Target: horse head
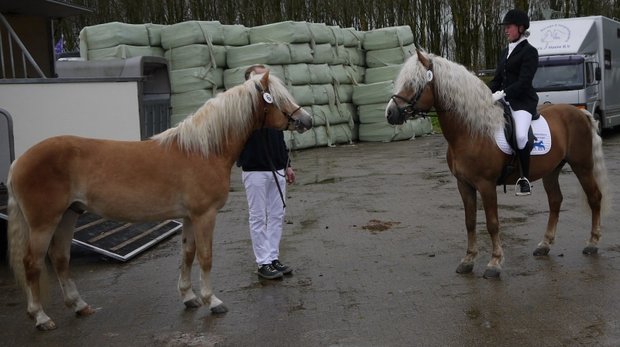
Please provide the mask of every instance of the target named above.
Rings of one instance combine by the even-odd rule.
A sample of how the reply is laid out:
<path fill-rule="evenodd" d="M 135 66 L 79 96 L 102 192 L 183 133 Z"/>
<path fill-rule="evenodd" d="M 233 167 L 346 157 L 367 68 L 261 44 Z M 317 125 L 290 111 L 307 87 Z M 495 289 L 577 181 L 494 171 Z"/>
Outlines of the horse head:
<path fill-rule="evenodd" d="M 258 117 L 262 117 L 261 123 L 261 127 L 266 127 L 284 130 L 296 131 L 301 133 L 311 128 L 313 124 L 311 115 L 305 110 L 297 104 L 282 82 L 276 76 L 271 76 L 268 69 L 264 74 L 260 75 L 252 80 L 256 89 L 259 93 L 258 107 L 255 108 L 255 112 L 262 112 Z"/>
<path fill-rule="evenodd" d="M 395 87 L 395 93 L 391 98 L 386 108 L 385 115 L 389 124 L 402 124 L 411 117 L 416 118 L 420 116 L 424 116 L 434 106 L 434 97 L 432 85 L 434 77 L 433 70 L 432 61 L 423 54 L 420 50 L 416 49 L 416 55 L 409 58 L 403 66 L 396 80 Z"/>

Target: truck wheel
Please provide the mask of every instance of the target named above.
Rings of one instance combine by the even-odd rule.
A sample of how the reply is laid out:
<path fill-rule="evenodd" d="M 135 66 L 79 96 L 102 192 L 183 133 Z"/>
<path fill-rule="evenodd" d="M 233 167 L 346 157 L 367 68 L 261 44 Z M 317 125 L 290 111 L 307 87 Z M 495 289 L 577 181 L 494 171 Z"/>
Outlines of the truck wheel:
<path fill-rule="evenodd" d="M 594 115 L 594 119 L 598 121 L 598 128 L 597 130 L 599 135 L 602 135 L 603 129 L 603 121 L 599 112 L 595 112 Z"/>

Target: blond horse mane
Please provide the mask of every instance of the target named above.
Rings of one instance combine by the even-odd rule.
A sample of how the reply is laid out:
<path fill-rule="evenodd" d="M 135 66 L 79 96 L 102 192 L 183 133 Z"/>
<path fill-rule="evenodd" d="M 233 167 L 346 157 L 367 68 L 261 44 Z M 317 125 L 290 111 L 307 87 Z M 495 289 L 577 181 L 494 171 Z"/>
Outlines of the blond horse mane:
<path fill-rule="evenodd" d="M 490 89 L 477 77 L 463 66 L 436 55 L 427 53 L 422 53 L 432 62 L 434 77 L 433 82 L 435 86 L 435 95 L 443 109 L 460 118 L 467 125 L 472 136 L 481 135 L 493 137 L 496 131 L 502 127 L 504 123 L 502 107 L 493 102 Z M 405 62 L 395 82 L 395 94 L 407 87 L 415 91 L 424 87 L 427 82 L 427 70 L 420 62 L 416 53 Z"/>
<path fill-rule="evenodd" d="M 253 126 L 252 117 L 253 111 L 260 107 L 258 100 L 261 92 L 257 88 L 260 84 L 260 80 L 263 75 L 255 74 L 249 80 L 242 84 L 229 89 L 208 100 L 194 113 L 190 115 L 176 126 L 152 137 L 156 141 L 165 146 L 169 146 L 175 141 L 184 151 L 198 153 L 206 157 L 212 154 L 221 154 L 231 136 L 245 136 L 251 131 Z M 275 106 L 282 110 L 291 110 L 295 104 L 293 98 L 284 85 L 277 77 L 269 75 L 269 91 L 273 98 Z"/>

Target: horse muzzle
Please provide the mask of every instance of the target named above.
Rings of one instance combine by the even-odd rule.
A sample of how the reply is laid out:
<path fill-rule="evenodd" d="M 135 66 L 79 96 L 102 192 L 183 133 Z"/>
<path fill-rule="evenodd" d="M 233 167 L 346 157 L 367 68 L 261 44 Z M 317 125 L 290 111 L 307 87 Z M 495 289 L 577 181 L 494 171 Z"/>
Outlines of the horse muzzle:
<path fill-rule="evenodd" d="M 409 115 L 405 110 L 400 108 L 392 99 L 388 104 L 386 108 L 385 115 L 387 120 L 389 124 L 394 125 L 399 125 L 404 123 L 409 116 Z"/>
<path fill-rule="evenodd" d="M 312 128 L 313 126 L 313 118 L 308 113 L 304 111 L 304 112 L 297 116 L 293 116 L 289 118 L 289 129 L 302 133 Z"/>

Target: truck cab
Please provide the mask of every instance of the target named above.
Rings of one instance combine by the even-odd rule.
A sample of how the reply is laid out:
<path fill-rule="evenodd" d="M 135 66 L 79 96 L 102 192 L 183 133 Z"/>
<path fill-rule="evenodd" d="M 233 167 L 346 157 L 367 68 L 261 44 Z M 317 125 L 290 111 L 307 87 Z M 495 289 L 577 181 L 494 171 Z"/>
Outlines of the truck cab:
<path fill-rule="evenodd" d="M 594 56 L 580 55 L 559 55 L 557 56 L 540 56 L 538 69 L 533 81 L 533 85 L 537 92 L 539 97 L 539 104 L 566 103 L 575 105 L 579 108 L 586 109 L 593 114 L 597 105 L 597 101 L 601 99 L 599 93 L 601 74 L 599 65 Z"/>
<path fill-rule="evenodd" d="M 539 105 L 560 103 L 571 104 L 588 111 L 599 121 L 599 130 L 620 125 L 620 56 L 620 22 L 601 16 L 584 17 L 534 21 L 530 24 L 528 41 L 539 51 L 539 64 L 533 83 L 539 97 Z"/>

